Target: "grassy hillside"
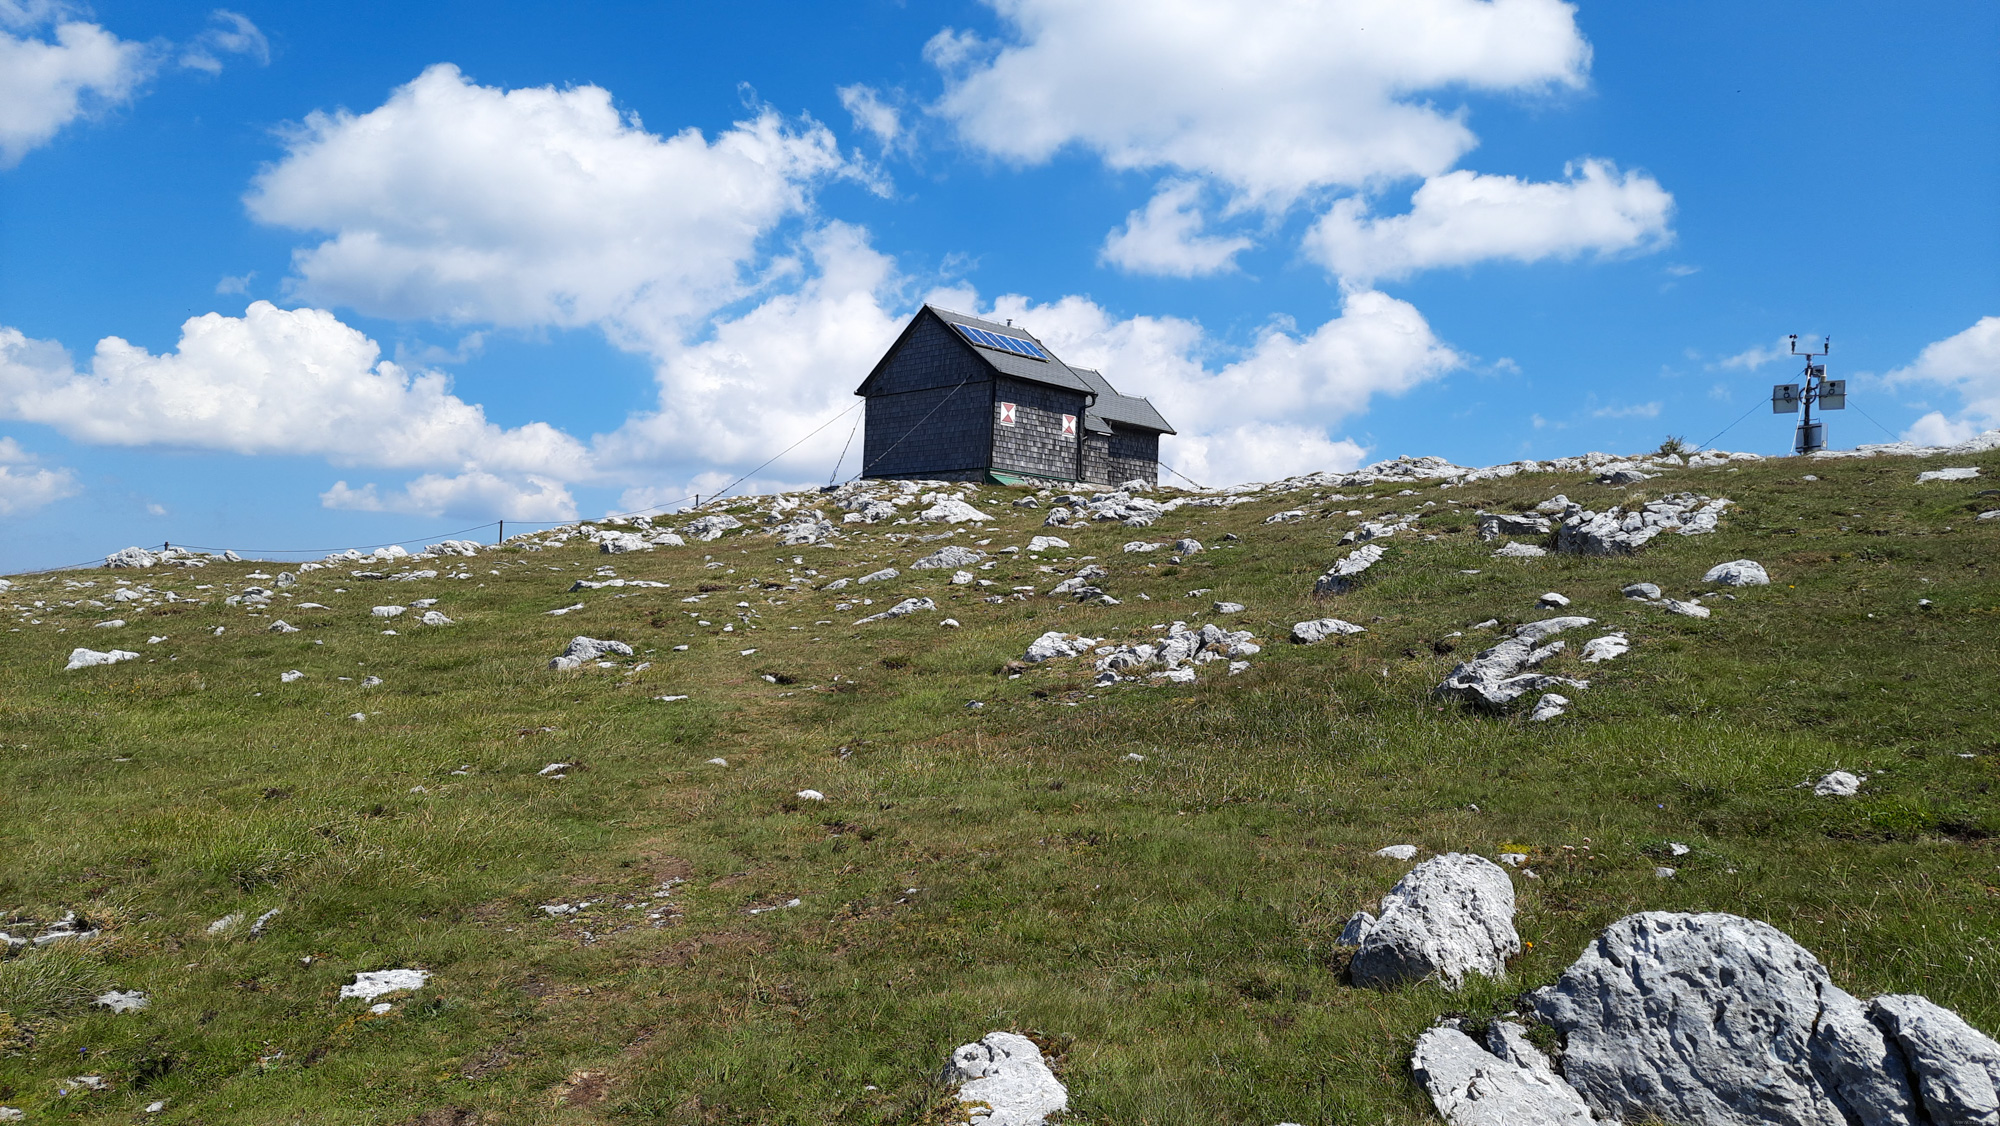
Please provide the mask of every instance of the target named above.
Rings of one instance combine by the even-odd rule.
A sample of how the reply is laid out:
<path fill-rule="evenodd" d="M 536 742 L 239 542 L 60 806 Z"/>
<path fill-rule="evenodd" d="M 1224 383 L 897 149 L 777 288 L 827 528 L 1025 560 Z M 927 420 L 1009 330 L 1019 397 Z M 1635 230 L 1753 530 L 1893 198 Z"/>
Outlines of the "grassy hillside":
<path fill-rule="evenodd" d="M 17 952 L 0 964 L 0 1100 L 37 1122 L 126 1120 L 157 1099 L 173 1123 L 945 1122 L 952 1104 L 934 1078 L 951 1048 L 998 1027 L 1028 1032 L 1057 1054 L 1077 1124 L 1432 1123 L 1405 1063 L 1414 1036 L 1443 1012 L 1490 1013 L 1557 975 L 1601 926 L 1636 909 L 1721 910 L 1768 920 L 1816 952 L 1851 992 L 1918 991 L 1997 1032 L 2000 1028 L 2000 520 L 1979 521 L 2000 457 L 1986 453 L 1983 481 L 1917 484 L 1913 459 L 1686 469 L 1618 490 L 1578 475 L 1538 474 L 1445 489 L 1311 490 L 1171 513 L 1153 527 L 1060 530 L 1072 549 L 1002 557 L 979 577 L 1038 593 L 997 603 L 909 562 L 943 543 L 1025 546 L 1046 512 L 1012 507 L 1018 489 L 968 494 L 995 522 L 929 544 L 888 538 L 949 528 L 852 524 L 834 545 L 785 549 L 753 527 L 712 543 L 610 556 L 585 543 L 435 562 L 438 579 L 394 583 L 314 570 L 260 612 L 222 603 L 265 563 L 30 576 L 0 596 L 9 631 L 0 650 L 0 929 L 28 938 L 71 910 L 100 935 Z M 1337 932 L 1409 868 L 1371 854 L 1395 842 L 1435 851 L 1526 852 L 1516 925 L 1531 944 L 1505 982 L 1373 992 L 1344 984 Z M 1545 590 L 1632 639 L 1631 653 L 1601 666 L 1560 655 L 1545 670 L 1592 680 L 1557 721 L 1480 714 L 1430 695 L 1454 665 L 1528 619 Z M 1716 535 L 1662 535 L 1636 557 L 1495 559 L 1470 512 L 1521 509 L 1561 492 L 1594 508 L 1686 490 L 1736 501 Z M 1196 684 L 1096 686 L 1086 658 L 1010 667 L 1044 630 L 1141 641 L 1175 619 L 1253 630 L 1265 646 L 1240 676 L 1208 663 Z M 1348 529 L 1388 512 L 1424 513 L 1355 592 L 1317 603 L 1310 591 Z M 1686 597 L 1715 562 L 1759 559 L 1773 584 L 1706 598 L 1712 619 L 1681 618 L 1618 593 L 1640 579 Z M 358 972 L 396 967 L 433 975 L 381 1015 L 336 994 Z M 575 634 L 630 642 L 636 657 L 562 673 L 545 666 Z M 1042 595 L 1089 556 L 1119 606 Z M 1369 632 L 1305 647 L 1285 642 L 1293 621 L 1343 617 Z M 1837 767 L 1869 776 L 1857 799 L 1814 798 L 1809 783 Z M 1178 564 L 1119 545 L 1184 535 L 1211 546 Z M 455 624 L 371 617 L 369 607 L 423 598 Z M 140 651 L 138 661 L 64 672 L 77 645 Z M 206 603 L 111 604 L 119 578 Z M 147 1011 L 114 1015 L 88 1000 L 109 988 L 149 993 Z M 857 627 L 853 621 L 916 595 L 939 610 Z M 568 589 L 603 568 L 669 588 Z M 814 587 L 894 565 L 903 577 L 832 594 Z M 111 1089 L 58 1095 L 87 1073 Z"/>

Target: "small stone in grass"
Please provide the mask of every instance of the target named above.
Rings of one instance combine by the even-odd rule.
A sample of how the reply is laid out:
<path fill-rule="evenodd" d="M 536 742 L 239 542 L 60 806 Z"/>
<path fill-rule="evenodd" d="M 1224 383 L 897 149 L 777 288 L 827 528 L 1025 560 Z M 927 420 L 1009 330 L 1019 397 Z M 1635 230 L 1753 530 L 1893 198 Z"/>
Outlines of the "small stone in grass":
<path fill-rule="evenodd" d="M 711 765 L 724 766 L 728 765 L 727 760 L 723 758 L 717 757 L 705 760 L 705 764 Z"/>
<path fill-rule="evenodd" d="M 1403 861 L 1413 860 L 1419 851 L 1415 845 L 1399 844 L 1384 847 L 1375 851 L 1374 855 L 1394 860 Z"/>
<path fill-rule="evenodd" d="M 1538 602 L 1542 606 L 1552 608 L 1564 607 L 1571 604 L 1571 600 L 1562 594 L 1555 592 L 1547 592 L 1539 597 Z"/>
<path fill-rule="evenodd" d="M 1819 796 L 1851 797 L 1857 795 L 1864 778 L 1844 770 L 1836 770 L 1821 778 L 1813 787 L 1814 795 Z"/>
<path fill-rule="evenodd" d="M 825 797 L 823 793 L 813 789 L 806 789 L 797 792 L 795 796 L 801 800 L 808 801 L 824 801 Z"/>
<path fill-rule="evenodd" d="M 1677 873 L 1677 869 L 1672 867 L 1660 866 L 1654 869 L 1654 874 L 1656 878 L 1665 879 L 1670 879 L 1675 877 Z"/>

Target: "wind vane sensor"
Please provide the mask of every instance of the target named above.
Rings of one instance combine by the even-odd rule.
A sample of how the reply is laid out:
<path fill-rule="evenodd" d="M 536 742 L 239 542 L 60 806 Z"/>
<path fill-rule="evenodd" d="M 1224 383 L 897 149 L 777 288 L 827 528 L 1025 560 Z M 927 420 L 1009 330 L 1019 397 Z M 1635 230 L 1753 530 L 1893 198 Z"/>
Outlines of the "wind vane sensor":
<path fill-rule="evenodd" d="M 1813 411 L 1816 404 L 1821 410 L 1845 409 L 1845 380 L 1827 379 L 1825 365 L 1816 361 L 1830 354 L 1830 337 L 1824 337 L 1816 350 L 1808 341 L 1802 350 L 1798 334 L 1791 334 L 1789 338 L 1791 354 L 1805 359 L 1800 383 L 1774 385 L 1772 393 L 1772 413 L 1799 413 L 1803 407 L 1803 418 L 1795 430 L 1795 454 L 1805 455 L 1825 448 L 1824 422 L 1814 422 Z"/>

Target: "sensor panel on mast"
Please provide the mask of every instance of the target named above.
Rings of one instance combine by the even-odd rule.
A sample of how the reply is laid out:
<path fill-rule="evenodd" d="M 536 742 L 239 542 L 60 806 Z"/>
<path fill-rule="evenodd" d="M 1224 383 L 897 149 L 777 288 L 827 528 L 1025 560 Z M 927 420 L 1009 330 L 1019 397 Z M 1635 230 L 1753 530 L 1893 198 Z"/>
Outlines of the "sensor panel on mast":
<path fill-rule="evenodd" d="M 1827 380 L 1825 364 L 1816 362 L 1830 353 L 1830 337 L 1823 337 L 1820 345 L 1815 347 L 1808 341 L 1802 349 L 1797 333 L 1789 336 L 1791 354 L 1806 360 L 1799 383 L 1774 385 L 1772 393 L 1773 413 L 1798 413 L 1803 409 L 1803 416 L 1795 431 L 1795 454 L 1805 455 L 1825 448 L 1825 426 L 1812 418 L 1815 404 L 1822 410 L 1844 410 L 1846 393 L 1845 380 Z"/>

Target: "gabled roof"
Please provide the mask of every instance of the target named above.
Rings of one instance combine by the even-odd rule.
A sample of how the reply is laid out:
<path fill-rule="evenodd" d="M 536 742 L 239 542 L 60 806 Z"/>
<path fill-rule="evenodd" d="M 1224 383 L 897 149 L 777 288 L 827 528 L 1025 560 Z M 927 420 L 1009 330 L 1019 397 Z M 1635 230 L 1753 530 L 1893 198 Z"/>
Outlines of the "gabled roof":
<path fill-rule="evenodd" d="M 1109 432 L 1108 422 L 1171 434 L 1177 433 L 1147 398 L 1128 396 L 1116 392 L 1101 373 L 1092 369 L 1070 368 L 1089 385 L 1098 397 L 1086 412 L 1086 427 L 1099 432 Z"/>
<path fill-rule="evenodd" d="M 1030 341 L 1049 357 L 1043 360 L 978 345 L 956 331 L 949 334 L 997 374 L 1095 396 L 1095 401 L 1085 409 L 1085 428 L 1100 433 L 1109 433 L 1111 423 L 1171 434 L 1176 433 L 1146 398 L 1121 395 L 1099 371 L 1069 367 L 1049 347 L 1025 329 L 925 304 L 855 392 L 863 396 L 869 385 L 927 314 L 947 325 L 962 325 L 999 335 Z"/>
<path fill-rule="evenodd" d="M 955 331 L 949 334 L 996 373 L 1017 379 L 1043 384 L 1089 395 L 1093 389 L 1057 358 L 1050 349 L 1025 329 L 924 305 L 855 393 L 864 394 L 877 373 L 927 314 L 948 325 L 964 325 L 994 333 L 1029 340 L 1050 357 L 1042 360 L 976 345 Z"/>

